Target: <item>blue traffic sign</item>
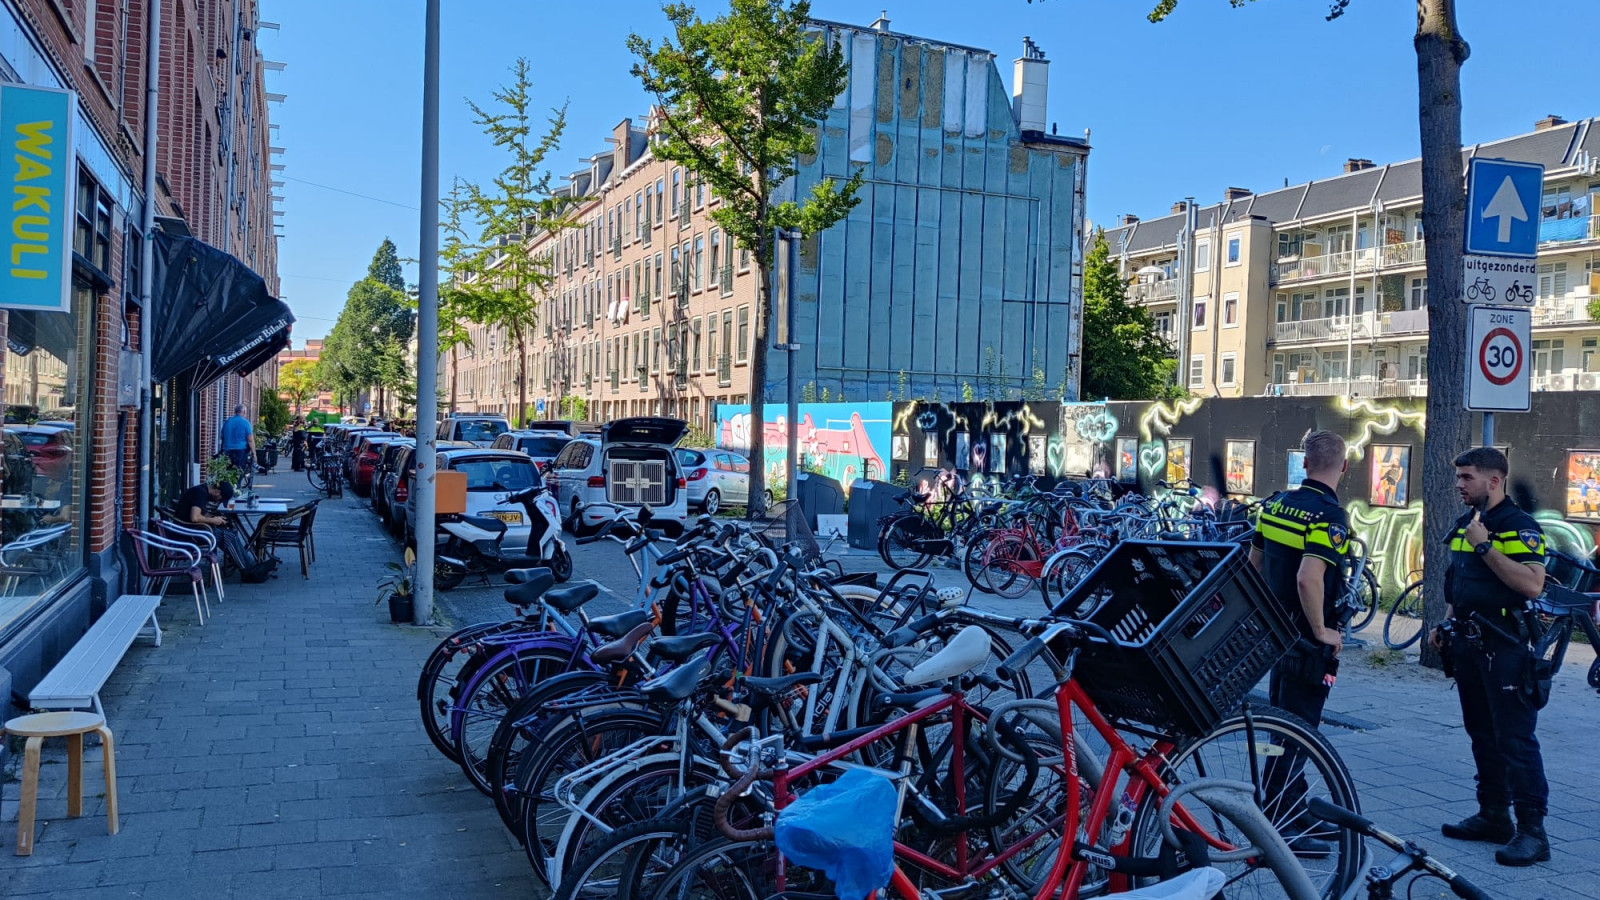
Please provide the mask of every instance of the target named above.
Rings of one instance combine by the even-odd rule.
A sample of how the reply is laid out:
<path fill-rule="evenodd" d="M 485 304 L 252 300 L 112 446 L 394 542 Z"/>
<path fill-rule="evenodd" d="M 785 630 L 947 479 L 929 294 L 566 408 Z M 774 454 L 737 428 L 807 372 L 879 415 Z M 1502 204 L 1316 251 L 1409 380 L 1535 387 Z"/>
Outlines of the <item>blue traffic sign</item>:
<path fill-rule="evenodd" d="M 1531 259 L 1537 257 L 1537 251 L 1544 166 L 1537 164 L 1507 160 L 1474 158 L 1469 161 L 1465 239 L 1465 253 Z"/>
<path fill-rule="evenodd" d="M 540 415 L 544 414 L 546 410 L 546 402 L 543 398 L 537 400 L 536 405 L 536 413 Z"/>

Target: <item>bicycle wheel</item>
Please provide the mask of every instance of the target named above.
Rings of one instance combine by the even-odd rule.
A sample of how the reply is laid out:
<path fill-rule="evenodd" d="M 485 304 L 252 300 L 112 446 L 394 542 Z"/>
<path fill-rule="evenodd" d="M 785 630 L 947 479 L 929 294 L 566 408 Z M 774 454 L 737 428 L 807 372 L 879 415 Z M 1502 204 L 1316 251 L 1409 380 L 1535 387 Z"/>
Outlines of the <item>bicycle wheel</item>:
<path fill-rule="evenodd" d="M 1305 808 L 1309 797 L 1321 797 L 1353 811 L 1359 811 L 1357 793 L 1348 771 L 1332 745 L 1300 718 L 1269 706 L 1254 710 L 1247 721 L 1243 714 L 1225 721 L 1203 737 L 1189 741 L 1172 754 L 1159 772 L 1168 783 L 1176 784 L 1208 777 L 1258 784 L 1262 810 L 1295 852 L 1296 857 L 1323 898 L 1338 899 L 1357 876 L 1360 863 L 1360 840 L 1350 832 L 1318 821 Z M 1215 864 L 1228 875 L 1227 896 L 1233 899 L 1287 897 L 1273 872 L 1259 860 Z M 1150 796 L 1139 806 L 1130 838 L 1132 851 L 1142 857 L 1158 856 L 1163 841 L 1157 798 Z M 1249 843 L 1229 820 L 1207 807 L 1196 795 L 1189 795 L 1181 805 L 1212 837 L 1240 847 Z"/>
<path fill-rule="evenodd" d="M 1017 599 L 1035 587 L 1037 580 L 1031 573 L 1042 562 L 1038 550 L 1029 539 L 1017 534 L 1009 534 L 998 537 L 988 545 L 979 574 L 979 586 L 987 588 L 988 592 L 1007 599 Z"/>
<path fill-rule="evenodd" d="M 325 480 L 319 464 L 314 463 L 306 468 L 306 473 L 309 483 L 316 491 L 320 492 L 325 489 Z"/>
<path fill-rule="evenodd" d="M 684 796 L 691 789 L 716 782 L 720 773 L 704 767 L 689 767 L 689 781 L 684 780 L 681 759 L 662 757 L 653 761 L 641 760 L 635 768 L 615 773 L 594 786 L 581 800 L 583 813 L 570 816 L 555 849 L 549 874 L 556 883 L 566 883 L 580 859 L 591 854 L 618 829 L 649 821 L 662 814 L 672 802 Z"/>
<path fill-rule="evenodd" d="M 1423 582 L 1419 580 L 1406 587 L 1387 613 L 1383 628 L 1383 639 L 1386 646 L 1396 650 L 1404 650 L 1418 641 L 1422 634 L 1424 619 Z"/>
<path fill-rule="evenodd" d="M 567 649 L 556 647 L 537 647 L 508 654 L 497 660 L 486 662 L 482 671 L 474 674 L 472 687 L 467 688 L 456 707 L 452 731 L 460 765 L 473 785 L 487 795 L 490 791 L 486 775 L 486 751 L 502 718 L 521 696 L 538 683 L 567 671 L 571 656 Z"/>
<path fill-rule="evenodd" d="M 1376 577 L 1370 568 L 1363 569 L 1361 582 L 1356 588 L 1356 597 L 1360 607 L 1351 621 L 1349 626 L 1352 632 L 1359 632 L 1368 626 L 1377 614 L 1381 594 Z"/>
<path fill-rule="evenodd" d="M 417 692 L 424 729 L 432 743 L 449 759 L 459 762 L 459 754 L 449 737 L 450 709 L 462 671 L 473 657 L 466 649 L 466 645 L 481 638 L 530 626 L 516 620 L 504 622 L 491 622 L 472 625 L 455 632 L 440 642 L 425 661 L 419 679 Z"/>
<path fill-rule="evenodd" d="M 962 557 L 962 569 L 971 586 L 985 593 L 992 593 L 980 577 L 984 557 L 990 544 L 994 537 L 992 529 L 975 532 L 966 543 Z"/>
<path fill-rule="evenodd" d="M 522 798 L 515 786 L 514 779 L 522 754 L 532 749 L 544 736 L 532 722 L 519 727 L 518 723 L 535 716 L 544 705 L 595 685 L 608 682 L 609 674 L 598 671 L 583 670 L 568 672 L 546 680 L 532 688 L 503 717 L 489 745 L 485 775 L 497 810 L 507 828 L 515 834 L 519 832 L 524 806 Z"/>
<path fill-rule="evenodd" d="M 1099 563 L 1099 557 L 1086 549 L 1073 548 L 1054 556 L 1040 581 L 1046 607 L 1051 608 L 1062 599 Z M 1093 607 L 1098 604 L 1098 598 L 1091 598 L 1079 608 L 1064 613 L 1073 618 L 1082 618 L 1092 612 Z"/>
<path fill-rule="evenodd" d="M 687 845 L 689 834 L 683 825 L 674 821 L 653 819 L 622 826 L 589 847 L 564 873 L 553 900 L 612 900 L 624 896 L 635 896 L 648 889 L 678 861 Z"/>
<path fill-rule="evenodd" d="M 735 842 L 719 837 L 691 849 L 653 884 L 638 892 L 618 892 L 619 900 L 764 900 L 777 894 L 777 850 L 772 840 Z M 821 873 L 788 863 L 785 868 L 785 888 L 791 895 L 802 894 L 832 895 L 832 884 Z"/>
<path fill-rule="evenodd" d="M 921 542 L 911 524 L 905 519 L 899 519 L 890 523 L 879 536 L 878 546 L 880 557 L 892 568 L 898 570 L 912 568 L 920 568 L 926 565 L 931 556 L 920 549 Z"/>

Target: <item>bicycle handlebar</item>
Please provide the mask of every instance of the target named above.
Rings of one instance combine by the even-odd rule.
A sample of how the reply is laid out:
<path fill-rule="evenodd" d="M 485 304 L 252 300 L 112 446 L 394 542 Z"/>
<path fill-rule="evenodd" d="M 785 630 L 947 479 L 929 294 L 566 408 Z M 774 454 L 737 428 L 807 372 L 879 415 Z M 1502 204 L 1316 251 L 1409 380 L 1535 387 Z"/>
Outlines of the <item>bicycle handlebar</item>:
<path fill-rule="evenodd" d="M 1308 811 L 1312 816 L 1363 836 L 1369 837 L 1410 858 L 1416 866 L 1444 881 L 1456 895 L 1464 900 L 1493 900 L 1490 896 L 1467 879 L 1435 860 L 1422 848 L 1385 831 L 1363 816 L 1318 797 L 1307 800 Z M 1389 877 L 1397 877 L 1407 871 L 1403 869 Z M 1387 871 L 1395 872 L 1391 865 Z"/>

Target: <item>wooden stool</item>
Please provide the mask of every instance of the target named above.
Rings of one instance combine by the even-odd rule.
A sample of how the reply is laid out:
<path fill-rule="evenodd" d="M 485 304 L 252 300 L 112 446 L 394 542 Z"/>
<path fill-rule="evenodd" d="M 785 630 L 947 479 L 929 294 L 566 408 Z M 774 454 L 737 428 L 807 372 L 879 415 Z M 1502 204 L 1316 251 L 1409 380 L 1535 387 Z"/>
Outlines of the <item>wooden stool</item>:
<path fill-rule="evenodd" d="M 31 855 L 33 847 L 41 746 L 45 737 L 64 737 L 68 738 L 68 815 L 75 818 L 82 813 L 82 761 L 83 735 L 96 732 L 102 740 L 105 772 L 108 833 L 115 836 L 119 829 L 114 764 L 113 737 L 102 715 L 90 712 L 66 711 L 27 715 L 7 721 L 2 732 L 27 738 L 19 815 L 17 856 Z"/>

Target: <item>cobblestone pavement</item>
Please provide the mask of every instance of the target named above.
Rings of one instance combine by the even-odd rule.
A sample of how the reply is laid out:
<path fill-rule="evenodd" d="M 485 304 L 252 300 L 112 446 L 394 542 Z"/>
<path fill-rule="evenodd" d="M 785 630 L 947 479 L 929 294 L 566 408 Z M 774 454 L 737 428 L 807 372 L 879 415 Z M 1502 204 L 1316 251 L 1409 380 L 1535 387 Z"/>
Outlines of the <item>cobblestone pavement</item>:
<path fill-rule="evenodd" d="M 543 896 L 520 851 L 486 800 L 429 743 L 418 725 L 414 689 L 419 665 L 447 627 L 506 615 L 499 585 L 466 586 L 439 597 L 440 628 L 394 627 L 373 603 L 374 585 L 397 550 L 359 500 L 324 502 L 317 521 L 318 559 L 306 581 L 293 561 L 268 585 L 228 584 L 229 598 L 203 628 L 176 593 L 164 606 L 165 646 L 136 643 L 102 694 L 116 736 L 122 833 L 106 836 L 102 801 L 91 786 L 82 819 L 65 819 L 65 782 L 60 745 L 47 744 L 36 851 L 25 859 L 0 849 L 0 896 L 105 897 L 456 897 Z M 1330 705 L 1329 735 L 1358 781 L 1363 809 L 1383 826 L 1423 843 L 1500 899 L 1600 898 L 1600 839 L 1594 835 L 1600 815 L 1586 744 L 1596 739 L 1600 699 L 1581 682 L 1592 653 L 1576 647 L 1539 728 L 1552 788 L 1553 862 L 1520 871 L 1496 866 L 1490 847 L 1444 840 L 1436 827 L 1472 811 L 1471 760 L 1452 688 L 1440 675 L 1390 655 L 1352 651 Z M 630 567 L 613 544 L 576 548 L 577 578 L 596 578 L 610 593 L 595 602 L 606 610 L 618 609 L 637 586 Z M 301 477 L 283 474 L 263 479 L 268 494 L 309 497 Z M 0 840 L 14 839 L 18 785 L 5 783 Z M 847 571 L 882 570 L 874 555 L 845 554 Z M 1004 604 L 1021 614 L 1041 609 L 1036 596 Z M 98 750 L 91 749 L 85 784 L 99 784 Z M 963 584 L 959 572 L 939 571 L 939 583 Z M 1415 897 L 1446 896 L 1419 885 Z"/>

